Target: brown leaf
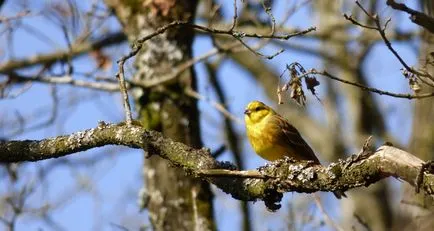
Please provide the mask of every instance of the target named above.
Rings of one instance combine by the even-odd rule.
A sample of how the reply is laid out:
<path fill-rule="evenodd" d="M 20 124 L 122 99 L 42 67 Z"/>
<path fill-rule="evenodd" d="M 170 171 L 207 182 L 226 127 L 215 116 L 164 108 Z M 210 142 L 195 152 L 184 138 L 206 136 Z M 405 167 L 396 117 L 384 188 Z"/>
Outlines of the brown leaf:
<path fill-rule="evenodd" d="M 410 87 L 414 92 L 418 93 L 421 89 L 421 88 L 416 78 L 409 78 L 409 83 Z"/>
<path fill-rule="evenodd" d="M 419 92 L 421 88 L 419 84 L 419 82 L 416 76 L 412 73 L 405 69 L 401 69 L 402 73 L 404 76 L 404 77 L 408 79 L 410 88 L 415 92 L 417 93 Z"/>
<path fill-rule="evenodd" d="M 320 85 L 320 82 L 314 77 L 310 77 L 306 76 L 305 79 L 305 81 L 307 89 L 311 91 L 313 95 L 316 95 L 315 91 L 315 87 Z"/>
<path fill-rule="evenodd" d="M 296 101 L 298 105 L 303 106 L 305 106 L 306 100 L 306 98 L 304 92 L 302 88 L 302 83 L 300 79 L 301 78 L 295 77 L 291 79 L 289 83 L 291 91 L 290 92 L 290 97 Z"/>

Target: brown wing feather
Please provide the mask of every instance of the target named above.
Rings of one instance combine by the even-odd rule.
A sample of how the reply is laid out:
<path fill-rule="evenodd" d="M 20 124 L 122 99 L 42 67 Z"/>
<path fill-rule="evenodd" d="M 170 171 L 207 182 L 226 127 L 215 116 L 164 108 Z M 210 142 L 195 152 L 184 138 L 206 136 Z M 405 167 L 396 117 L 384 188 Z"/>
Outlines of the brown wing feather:
<path fill-rule="evenodd" d="M 284 140 L 285 144 L 279 144 L 283 146 L 287 146 L 289 150 L 294 150 L 296 157 L 306 160 L 313 160 L 316 164 L 320 164 L 319 160 L 315 155 L 313 151 L 310 147 L 301 136 L 297 129 L 293 126 L 285 119 L 278 115 L 273 116 L 273 120 L 275 120 L 273 124 L 276 124 L 279 128 L 284 132 L 280 132 L 281 136 L 278 141 Z M 345 193 L 340 191 L 333 191 L 334 195 L 339 199 L 343 197 L 347 197 Z"/>
<path fill-rule="evenodd" d="M 273 124 L 278 125 L 282 132 L 280 134 L 284 137 L 280 137 L 278 140 L 286 143 L 281 145 L 289 146 L 289 148 L 293 150 L 298 158 L 305 160 L 311 160 L 316 163 L 321 164 L 313 151 L 303 138 L 301 136 L 297 129 L 293 126 L 285 119 L 278 115 L 272 117 L 275 120 Z"/>

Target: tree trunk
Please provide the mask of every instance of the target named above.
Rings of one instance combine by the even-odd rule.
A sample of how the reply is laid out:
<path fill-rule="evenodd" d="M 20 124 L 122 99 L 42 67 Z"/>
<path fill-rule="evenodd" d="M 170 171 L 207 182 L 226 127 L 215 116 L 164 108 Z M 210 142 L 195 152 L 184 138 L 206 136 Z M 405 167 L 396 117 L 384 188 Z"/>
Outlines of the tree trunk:
<path fill-rule="evenodd" d="M 212 211 L 212 194 L 208 184 L 187 176 L 183 171 L 168 165 L 166 161 L 157 156 L 151 156 L 145 163 L 143 171 L 146 182 L 146 196 L 149 200 L 146 204 L 151 222 L 154 230 L 215 230 Z M 191 68 L 181 73 L 176 83 L 145 90 L 136 88 L 133 93 L 136 102 L 135 107 L 139 115 L 139 119 L 146 128 L 162 131 L 165 136 L 187 144 L 193 147 L 201 147 L 202 143 L 200 138 L 199 117 L 196 101 L 184 94 L 185 89 L 191 87 L 196 89 L 195 71 Z M 193 21 L 198 1 L 190 0 L 134 1 L 106 0 L 107 4 L 112 8 L 120 21 L 131 45 L 137 39 L 153 32 L 158 28 L 176 20 L 183 21 Z M 134 80 L 144 83 L 167 77 L 175 72 L 176 66 L 192 58 L 192 43 L 194 32 L 189 27 L 176 27 L 146 42 L 136 57 Z M 152 150 L 148 150 L 148 154 L 152 155 Z"/>
<path fill-rule="evenodd" d="M 419 100 L 415 101 L 412 131 L 410 146 L 410 151 L 423 160 L 427 161 L 434 159 L 434 124 L 433 120 L 434 116 L 434 101 L 430 98 L 425 100 Z M 400 206 L 401 210 L 404 214 L 402 214 L 406 219 L 397 220 L 397 227 L 405 227 L 405 230 L 431 230 L 434 225 L 434 220 L 431 218 L 434 211 L 434 202 L 432 198 L 426 196 L 422 193 L 416 194 L 414 189 L 407 185 L 404 185 L 404 197 Z M 430 55 L 434 50 L 434 35 L 426 30 L 422 29 L 420 52 L 419 56 L 421 61 L 420 66 L 424 66 L 424 63 L 428 60 L 434 61 Z M 421 90 L 421 94 L 428 92 L 432 92 L 433 88 L 420 83 Z M 428 9 L 427 7 L 432 7 L 430 1 L 424 1 L 427 3 L 422 5 L 426 13 L 433 13 L 432 8 Z M 432 75 L 434 72 L 434 68 L 431 64 L 426 66 L 426 71 Z"/>

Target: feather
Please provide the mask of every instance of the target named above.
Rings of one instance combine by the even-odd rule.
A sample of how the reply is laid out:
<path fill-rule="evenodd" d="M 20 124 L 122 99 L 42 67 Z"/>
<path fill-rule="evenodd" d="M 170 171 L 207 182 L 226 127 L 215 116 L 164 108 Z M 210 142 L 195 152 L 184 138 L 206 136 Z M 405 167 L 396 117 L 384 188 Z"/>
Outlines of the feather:
<path fill-rule="evenodd" d="M 309 160 L 313 161 L 317 164 L 321 164 L 318 159 L 310 147 L 302 137 L 296 128 L 290 124 L 287 120 L 277 114 L 271 117 L 270 125 L 271 123 L 278 127 L 276 129 L 280 130 L 278 133 L 279 138 L 277 139 L 280 145 L 286 146 L 289 150 L 293 150 L 294 154 L 295 154 L 295 158 L 305 160 Z"/>

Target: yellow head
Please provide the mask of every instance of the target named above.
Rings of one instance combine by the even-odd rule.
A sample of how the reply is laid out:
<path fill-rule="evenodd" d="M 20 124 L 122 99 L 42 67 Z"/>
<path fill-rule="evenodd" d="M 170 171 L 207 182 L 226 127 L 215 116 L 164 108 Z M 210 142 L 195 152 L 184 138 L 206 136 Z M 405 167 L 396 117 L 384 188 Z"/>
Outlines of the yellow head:
<path fill-rule="evenodd" d="M 248 125 L 250 124 L 254 124 L 259 123 L 265 118 L 270 115 L 272 115 L 276 114 L 276 112 L 268 106 L 263 103 L 259 101 L 251 101 L 247 106 L 244 112 L 245 116 L 245 120 Z"/>

